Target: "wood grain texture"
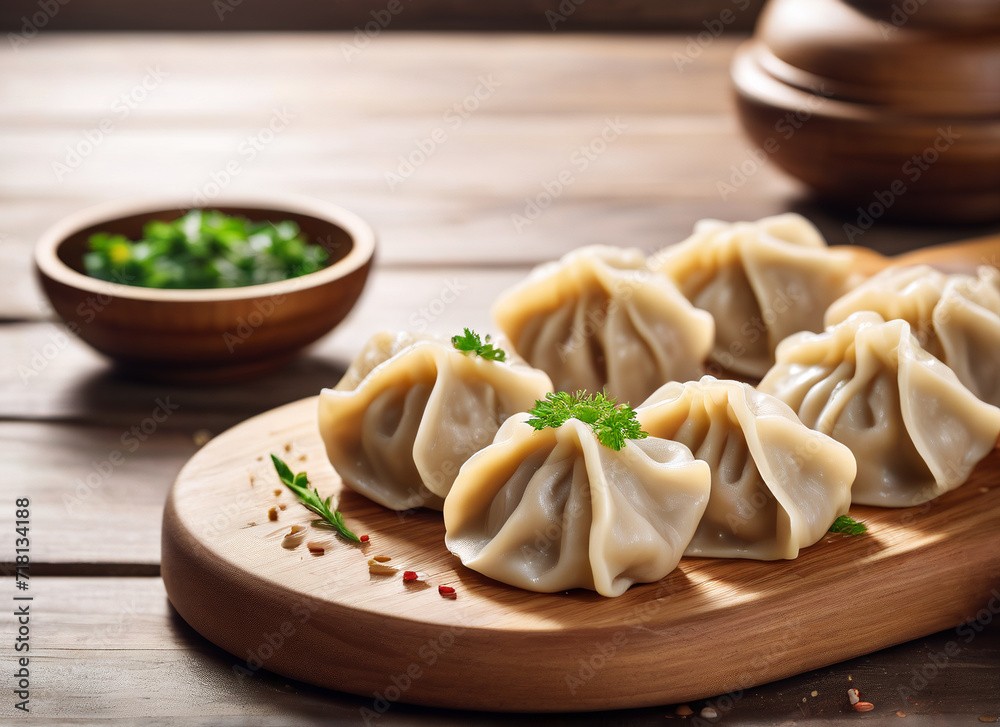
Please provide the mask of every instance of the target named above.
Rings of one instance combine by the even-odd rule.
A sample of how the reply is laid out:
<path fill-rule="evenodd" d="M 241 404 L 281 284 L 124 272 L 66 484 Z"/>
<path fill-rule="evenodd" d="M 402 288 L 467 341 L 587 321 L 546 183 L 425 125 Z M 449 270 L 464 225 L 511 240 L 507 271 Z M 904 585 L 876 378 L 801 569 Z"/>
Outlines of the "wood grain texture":
<path fill-rule="evenodd" d="M 32 713 L 15 715 L 10 700 L 0 700 L 0 718 L 23 726 L 78 724 L 224 726 L 261 725 L 288 727 L 338 724 L 365 725 L 362 709 L 373 709 L 374 695 L 356 696 L 314 687 L 267 671 L 267 662 L 248 677 L 234 667 L 247 668 L 245 657 L 229 655 L 200 636 L 170 607 L 160 578 L 44 577 L 32 579 L 37 645 L 32 647 Z M 772 725 L 787 721 L 805 725 L 852 724 L 860 719 L 847 705 L 846 689 L 853 685 L 878 706 L 872 717 L 895 720 L 896 709 L 907 713 L 906 725 L 976 724 L 976 715 L 1000 714 L 1000 672 L 995 668 L 1000 649 L 1000 621 L 994 619 L 970 640 L 953 630 L 759 688 L 750 688 L 728 700 L 717 699 L 689 703 L 696 713 L 707 704 L 717 708 L 725 724 Z M 428 709 L 396 702 L 374 722 L 380 725 L 432 727 L 439 725 L 527 725 L 599 727 L 610 724 L 643 727 L 672 723 L 673 705 L 608 713 L 566 715 L 500 715 Z M 910 702 L 900 697 L 896 690 L 913 679 L 912 669 L 944 651 L 950 641 L 961 649 Z M 0 587 L 7 591 L 10 579 L 2 578 Z"/>
<path fill-rule="evenodd" d="M 344 489 L 326 460 L 316 421 L 315 396 L 258 416 L 216 438 L 185 466 L 172 489 L 164 515 L 162 574 L 171 601 L 186 621 L 213 642 L 238 655 L 285 627 L 288 646 L 273 655 L 268 668 L 301 680 L 362 695 L 390 688 L 393 676 L 408 675 L 413 683 L 400 691 L 400 701 L 438 706 L 506 711 L 575 711 L 643 706 L 701 698 L 754 686 L 955 626 L 972 616 L 1000 585 L 1000 533 L 993 522 L 1000 503 L 1000 452 L 989 455 L 965 486 L 925 506 L 901 510 L 855 507 L 851 513 L 870 527 L 866 537 L 830 536 L 791 562 L 689 559 L 661 582 L 634 587 L 616 600 L 577 590 L 562 594 L 536 594 L 499 584 L 462 567 L 444 546 L 440 515 L 421 511 L 399 515 Z M 284 454 L 296 471 L 305 470 L 323 495 L 338 493 L 350 527 L 371 537 L 369 546 L 350 546 L 321 531 L 309 530 L 308 540 L 326 544 L 324 556 L 281 546 L 291 524 L 308 524 L 311 515 L 281 488 L 266 458 L 271 453 Z M 365 560 L 375 555 L 391 556 L 394 567 L 426 573 L 426 583 L 406 585 L 400 575 L 371 576 Z M 455 601 L 440 598 L 435 586 L 452 585 L 459 591 Z M 268 509 L 287 502 L 276 523 L 268 520 Z M 420 667 L 429 654 L 435 656 L 433 669 Z M 526 668 L 525 655 L 542 669 Z"/>

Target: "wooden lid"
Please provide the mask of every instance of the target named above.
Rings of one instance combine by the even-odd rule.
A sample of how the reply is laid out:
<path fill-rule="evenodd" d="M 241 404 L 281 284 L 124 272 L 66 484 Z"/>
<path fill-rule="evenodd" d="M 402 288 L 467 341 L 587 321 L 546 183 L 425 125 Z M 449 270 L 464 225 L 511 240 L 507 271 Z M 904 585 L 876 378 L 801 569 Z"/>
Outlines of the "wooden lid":
<path fill-rule="evenodd" d="M 948 13 L 944 4 L 933 6 L 925 0 L 850 0 L 772 0 L 759 20 L 756 36 L 763 48 L 757 60 L 768 73 L 788 85 L 846 101 L 883 106 L 902 113 L 932 116 L 990 116 L 1000 114 L 1000 0 L 966 0 L 954 3 L 953 23 L 930 27 L 929 20 Z"/>

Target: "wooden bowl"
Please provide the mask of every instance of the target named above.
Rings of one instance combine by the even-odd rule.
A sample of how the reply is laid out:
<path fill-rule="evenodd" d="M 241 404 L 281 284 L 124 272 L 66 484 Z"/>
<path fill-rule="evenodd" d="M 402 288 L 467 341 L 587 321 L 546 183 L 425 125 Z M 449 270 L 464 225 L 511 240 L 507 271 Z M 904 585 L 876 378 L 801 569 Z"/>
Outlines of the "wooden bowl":
<path fill-rule="evenodd" d="M 771 0 L 760 19 L 754 37 L 737 51 L 732 68 L 738 112 L 745 131 L 773 162 L 829 199 L 859 208 L 859 219 L 885 217 L 960 222 L 1000 219 L 1000 0 L 966 0 L 948 5 L 897 0 Z"/>
<path fill-rule="evenodd" d="M 128 374 L 145 379 L 173 382 L 206 383 L 250 378 L 280 367 L 337 325 L 357 302 L 366 281 L 375 251 L 375 233 L 359 216 L 321 200 L 298 198 L 228 201 L 210 208 L 256 220 L 294 220 L 311 242 L 323 245 L 330 252 L 330 263 L 320 271 L 285 281 L 237 288 L 176 290 L 151 289 L 102 281 L 85 275 L 82 260 L 90 236 L 97 232 L 119 233 L 137 240 L 144 224 L 152 220 L 174 220 L 190 209 L 174 200 L 119 201 L 87 209 L 66 218 L 45 232 L 35 247 L 35 266 L 40 283 L 54 308 L 73 333 L 110 358 Z"/>

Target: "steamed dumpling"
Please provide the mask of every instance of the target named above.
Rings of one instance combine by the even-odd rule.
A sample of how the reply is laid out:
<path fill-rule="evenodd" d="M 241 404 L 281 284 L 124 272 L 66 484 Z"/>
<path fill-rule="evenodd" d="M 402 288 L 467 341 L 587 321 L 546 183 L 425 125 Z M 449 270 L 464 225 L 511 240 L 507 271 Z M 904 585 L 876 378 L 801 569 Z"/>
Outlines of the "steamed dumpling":
<path fill-rule="evenodd" d="M 695 457 L 710 464 L 712 475 L 709 505 L 685 554 L 695 556 L 749 558 L 767 560 L 796 558 L 800 549 L 819 541 L 837 517 L 847 513 L 851 500 L 851 486 L 857 469 L 849 448 L 803 425 L 788 406 L 746 384 L 706 376 L 697 382 L 665 384 L 636 410 L 637 419 L 651 436 L 679 441 L 691 449 Z"/>
<path fill-rule="evenodd" d="M 690 451 L 681 444 L 653 438 L 630 441 L 618 452 L 601 444 L 588 426 L 573 418 L 557 428 L 537 431 L 525 422 L 530 415 L 521 413 L 505 421 L 492 444 L 473 456 L 463 467 L 444 506 L 447 547 L 468 567 L 499 581 L 533 591 L 553 592 L 576 588 L 592 589 L 605 596 L 620 596 L 632 583 L 657 581 L 675 568 L 709 500 L 710 475 L 707 464 L 693 460 Z"/>
<path fill-rule="evenodd" d="M 796 214 L 784 214 L 751 222 L 726 223 L 718 220 L 702 220 L 696 224 L 693 235 L 679 244 L 666 248 L 651 259 L 651 265 L 672 280 L 694 305 L 711 313 L 715 320 L 715 340 L 711 360 L 728 372 L 760 378 L 771 366 L 776 345 L 788 335 L 804 330 L 817 331 L 822 329 L 824 312 L 831 303 L 861 280 L 852 270 L 851 252 L 829 249 L 817 229 L 805 218 Z"/>
<path fill-rule="evenodd" d="M 648 273 L 645 256 L 640 250 L 593 246 L 571 252 L 558 261 L 537 267 L 525 281 L 504 293 L 494 306 L 494 316 L 498 326 L 528 363 L 549 373 L 557 390 L 566 391 L 586 390 L 594 393 L 603 391 L 623 402 L 639 402 L 666 381 L 698 376 L 712 345 L 714 325 L 710 315 L 693 307 L 670 282 Z"/>
<path fill-rule="evenodd" d="M 778 348 L 776 365 L 761 382 L 759 389 L 774 395 L 795 409 L 805 424 L 849 446 L 858 461 L 858 474 L 852 492 L 853 501 L 860 504 L 901 507 L 923 503 L 964 483 L 978 461 L 994 448 L 1000 429 L 1000 410 L 977 399 L 958 379 L 951 369 L 922 349 L 905 320 L 884 321 L 877 313 L 861 312 L 819 334 L 805 333 L 787 339 Z"/>
<path fill-rule="evenodd" d="M 884 270 L 832 304 L 826 314 L 825 321 L 828 326 L 840 323 L 856 311 L 874 311 L 886 320 L 899 319 L 907 321 L 922 347 L 951 368 L 961 382 L 983 401 L 1000 407 L 1000 271 L 990 266 L 980 266 L 975 274 L 945 274 L 927 266 L 909 266 Z"/>
<path fill-rule="evenodd" d="M 381 333 L 372 338 L 336 388 L 322 390 L 319 403 L 319 426 L 329 460 L 348 486 L 387 508 L 404 510 L 420 506 L 440 509 L 462 464 L 475 452 L 489 444 L 502 423 L 513 414 L 527 410 L 552 390 L 548 375 L 521 363 L 493 361 L 456 351 L 450 342 L 407 334 Z"/>

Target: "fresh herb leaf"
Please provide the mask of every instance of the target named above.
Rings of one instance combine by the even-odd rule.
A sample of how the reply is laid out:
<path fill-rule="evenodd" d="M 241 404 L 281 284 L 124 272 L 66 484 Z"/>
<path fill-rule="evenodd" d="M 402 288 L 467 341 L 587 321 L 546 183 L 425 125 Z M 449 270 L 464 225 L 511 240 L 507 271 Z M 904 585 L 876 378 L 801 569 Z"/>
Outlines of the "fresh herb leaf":
<path fill-rule="evenodd" d="M 861 535 L 867 532 L 867 526 L 864 524 L 848 516 L 844 515 L 837 518 L 828 531 L 837 534 Z"/>
<path fill-rule="evenodd" d="M 340 510 L 331 510 L 331 503 L 332 497 L 321 499 L 316 489 L 309 485 L 306 473 L 293 474 L 291 470 L 286 463 L 272 453 L 271 457 L 281 482 L 298 496 L 303 506 L 320 516 L 323 520 L 316 523 L 328 524 L 344 538 L 352 542 L 361 543 L 360 538 L 347 528 Z"/>
<path fill-rule="evenodd" d="M 454 348 L 464 353 L 471 353 L 487 360 L 502 362 L 506 361 L 506 354 L 504 350 L 494 347 L 490 340 L 490 336 L 487 334 L 484 341 L 480 338 L 479 334 L 468 328 L 464 328 L 464 334 L 453 336 L 451 340 Z"/>
<path fill-rule="evenodd" d="M 230 216 L 217 211 L 192 210 L 179 219 L 169 222 L 154 220 L 144 225 L 140 239 L 132 242 L 123 235 L 97 233 L 89 237 L 89 250 L 83 255 L 84 269 L 89 276 L 112 282 L 149 288 L 194 289 L 239 287 L 280 281 L 317 271 L 329 262 L 329 252 L 320 245 L 307 243 L 298 225 L 292 221 L 254 222 L 242 216 Z"/>
<path fill-rule="evenodd" d="M 648 435 L 637 421 L 635 411 L 627 404 L 617 405 L 614 397 L 609 398 L 600 393 L 587 396 L 583 391 L 573 394 L 566 392 L 547 393 L 545 400 L 537 400 L 535 406 L 528 412 L 533 416 L 526 421 L 537 431 L 547 427 L 557 428 L 571 418 L 575 418 L 591 427 L 601 444 L 617 451 L 623 448 L 627 440 L 645 439 Z"/>

